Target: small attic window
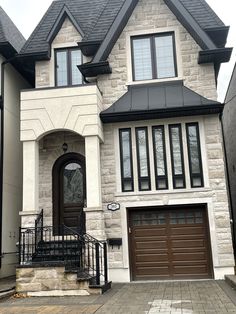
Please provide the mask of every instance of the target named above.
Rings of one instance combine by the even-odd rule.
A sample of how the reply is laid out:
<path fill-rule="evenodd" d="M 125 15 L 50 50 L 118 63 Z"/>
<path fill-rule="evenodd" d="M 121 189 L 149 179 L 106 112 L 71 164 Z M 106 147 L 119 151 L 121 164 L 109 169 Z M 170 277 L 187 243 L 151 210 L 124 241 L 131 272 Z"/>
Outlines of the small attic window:
<path fill-rule="evenodd" d="M 82 75 L 77 66 L 82 64 L 82 55 L 80 49 L 72 48 L 68 48 L 66 49 L 59 49 L 55 50 L 55 78 L 56 86 L 68 86 L 79 85 L 83 83 Z"/>
<path fill-rule="evenodd" d="M 159 79 L 172 78 L 177 76 L 176 54 L 175 49 L 175 45 L 174 34 L 172 31 L 171 33 L 151 34 L 153 35 L 136 36 L 131 38 L 132 48 L 132 56 L 133 78 L 134 81 L 144 80 Z"/>

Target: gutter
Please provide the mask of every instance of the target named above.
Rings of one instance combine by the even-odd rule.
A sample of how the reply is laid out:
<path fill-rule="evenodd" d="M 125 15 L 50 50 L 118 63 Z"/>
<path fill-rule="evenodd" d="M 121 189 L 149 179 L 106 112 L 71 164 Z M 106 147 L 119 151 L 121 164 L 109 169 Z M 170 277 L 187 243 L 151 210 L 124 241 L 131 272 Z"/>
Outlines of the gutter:
<path fill-rule="evenodd" d="M 231 186 L 229 176 L 229 171 L 228 160 L 226 151 L 226 147 L 224 129 L 223 122 L 222 120 L 223 112 L 221 112 L 219 117 L 221 125 L 222 134 L 223 146 L 225 160 L 226 176 L 226 181 L 228 189 L 228 195 L 230 210 L 229 209 L 230 218 L 230 222 L 232 235 L 233 241 L 234 256 L 236 259 L 236 240 L 235 235 L 236 237 L 235 230 L 235 223 L 236 223 L 234 215 L 233 206 L 232 195 L 231 190 Z"/>
<path fill-rule="evenodd" d="M 1 114 L 0 121 L 0 171 L 0 256 L 1 258 L 2 256 L 2 227 L 3 201 L 3 176 L 4 156 L 4 104 L 5 76 L 5 66 L 15 59 L 16 55 L 11 58 L 7 59 L 1 63 L 1 85 L 0 106 L 0 116 Z M 0 259 L 0 269 L 2 265 L 2 261 L 0 257 Z"/>

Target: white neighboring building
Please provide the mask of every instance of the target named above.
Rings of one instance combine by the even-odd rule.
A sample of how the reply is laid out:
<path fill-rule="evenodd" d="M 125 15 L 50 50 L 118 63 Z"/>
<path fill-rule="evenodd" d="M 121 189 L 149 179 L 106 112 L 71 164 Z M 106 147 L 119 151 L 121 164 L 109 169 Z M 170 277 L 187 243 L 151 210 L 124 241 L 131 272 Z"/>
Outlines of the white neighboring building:
<path fill-rule="evenodd" d="M 17 249 L 16 244 L 18 241 L 20 221 L 19 216 L 19 212 L 21 208 L 22 198 L 22 144 L 20 141 L 20 90 L 30 87 L 25 78 L 27 74 L 19 61 L 12 59 L 20 50 L 25 43 L 25 39 L 1 7 L 0 8 L 0 69 L 2 80 L 1 93 L 1 123 L 1 137 L 0 162 L 2 171 L 0 173 L 0 227 L 1 259 L 0 278 L 15 275 L 15 267 L 18 262 Z M 6 61 L 12 58 L 11 62 Z"/>

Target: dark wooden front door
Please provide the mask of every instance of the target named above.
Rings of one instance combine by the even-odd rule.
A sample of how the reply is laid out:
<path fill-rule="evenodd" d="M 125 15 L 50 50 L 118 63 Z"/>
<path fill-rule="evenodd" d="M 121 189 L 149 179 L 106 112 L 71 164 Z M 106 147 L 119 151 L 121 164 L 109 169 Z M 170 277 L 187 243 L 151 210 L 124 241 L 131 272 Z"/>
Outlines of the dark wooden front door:
<path fill-rule="evenodd" d="M 75 229 L 79 231 L 84 231 L 85 227 L 84 215 L 83 210 L 86 191 L 85 190 L 85 161 L 83 156 L 75 153 L 69 153 L 60 157 L 56 162 L 53 168 L 53 220 L 56 231 L 60 234 L 60 226 L 65 225 L 71 228 Z"/>
<path fill-rule="evenodd" d="M 211 270 L 210 253 L 207 218 L 205 208 L 187 207 L 185 208 L 172 208 L 160 210 L 151 210 L 147 209 L 130 211 L 129 216 L 129 223 L 131 256 L 131 270 L 132 280 L 155 279 L 167 279 L 172 278 L 176 279 L 211 278 L 212 276 Z"/>

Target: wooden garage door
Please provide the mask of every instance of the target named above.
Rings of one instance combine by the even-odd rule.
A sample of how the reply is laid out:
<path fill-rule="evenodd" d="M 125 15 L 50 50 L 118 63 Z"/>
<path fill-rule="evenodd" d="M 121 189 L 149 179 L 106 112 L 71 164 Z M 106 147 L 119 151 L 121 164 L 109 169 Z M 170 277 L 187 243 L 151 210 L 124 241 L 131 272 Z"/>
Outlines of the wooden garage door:
<path fill-rule="evenodd" d="M 172 278 L 176 279 L 211 278 L 211 267 L 207 217 L 204 208 L 189 207 L 184 209 L 152 210 L 147 209 L 143 210 L 131 210 L 129 214 L 129 224 L 130 246 L 131 258 L 132 280 L 155 279 L 165 279 Z"/>

